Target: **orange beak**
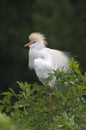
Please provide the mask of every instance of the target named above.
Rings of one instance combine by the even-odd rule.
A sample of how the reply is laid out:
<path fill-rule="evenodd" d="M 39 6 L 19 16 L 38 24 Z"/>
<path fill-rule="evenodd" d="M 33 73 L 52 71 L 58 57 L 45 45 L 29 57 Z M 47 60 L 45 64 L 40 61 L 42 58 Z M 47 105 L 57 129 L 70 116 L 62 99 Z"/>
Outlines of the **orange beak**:
<path fill-rule="evenodd" d="M 23 46 L 25 47 L 29 46 L 34 43 L 32 42 L 28 42 L 30 43 L 27 43 Z"/>

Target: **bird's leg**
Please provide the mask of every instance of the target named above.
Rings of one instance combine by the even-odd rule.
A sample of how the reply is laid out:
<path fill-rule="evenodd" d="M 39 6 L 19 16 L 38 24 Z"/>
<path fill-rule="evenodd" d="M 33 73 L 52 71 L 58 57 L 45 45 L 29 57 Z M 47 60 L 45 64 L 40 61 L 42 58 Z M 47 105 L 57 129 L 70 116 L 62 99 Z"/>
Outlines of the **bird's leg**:
<path fill-rule="evenodd" d="M 49 101 L 51 105 L 52 102 L 52 93 L 49 93 Z"/>
<path fill-rule="evenodd" d="M 52 108 L 52 95 L 53 97 L 52 93 L 49 93 L 49 99 L 50 105 Z"/>

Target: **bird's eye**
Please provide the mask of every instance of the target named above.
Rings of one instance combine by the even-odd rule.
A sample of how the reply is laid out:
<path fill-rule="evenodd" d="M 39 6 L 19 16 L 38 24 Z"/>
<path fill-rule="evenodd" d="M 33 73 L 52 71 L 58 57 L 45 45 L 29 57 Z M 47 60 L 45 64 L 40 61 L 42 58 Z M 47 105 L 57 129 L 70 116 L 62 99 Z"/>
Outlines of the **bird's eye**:
<path fill-rule="evenodd" d="M 37 42 L 35 41 L 31 42 L 33 43 Z"/>

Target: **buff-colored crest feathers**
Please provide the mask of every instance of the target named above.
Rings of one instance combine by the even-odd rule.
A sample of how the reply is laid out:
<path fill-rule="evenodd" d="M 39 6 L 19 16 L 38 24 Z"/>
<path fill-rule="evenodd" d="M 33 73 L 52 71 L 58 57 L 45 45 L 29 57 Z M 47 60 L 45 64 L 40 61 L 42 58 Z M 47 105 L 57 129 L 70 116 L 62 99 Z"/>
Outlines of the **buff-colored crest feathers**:
<path fill-rule="evenodd" d="M 31 33 L 29 36 L 29 40 L 32 41 L 37 41 L 41 42 L 42 41 L 46 46 L 47 43 L 45 39 L 46 39 L 44 35 L 40 33 L 34 32 L 35 33 Z"/>

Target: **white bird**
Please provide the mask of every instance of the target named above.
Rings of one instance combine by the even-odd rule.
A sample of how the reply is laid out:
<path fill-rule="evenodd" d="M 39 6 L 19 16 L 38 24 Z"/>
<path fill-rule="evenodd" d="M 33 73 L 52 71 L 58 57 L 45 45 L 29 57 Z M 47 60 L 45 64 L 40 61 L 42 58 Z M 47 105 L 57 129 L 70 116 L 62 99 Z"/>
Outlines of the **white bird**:
<path fill-rule="evenodd" d="M 67 71 L 69 69 L 68 64 L 69 58 L 64 52 L 57 50 L 51 49 L 46 47 L 47 43 L 43 34 L 35 32 L 33 34 L 32 32 L 29 36 L 29 38 L 30 42 L 26 44 L 25 43 L 25 48 L 26 46 L 30 47 L 29 54 L 29 65 L 28 65 L 30 69 L 34 69 L 36 73 L 37 76 L 41 82 L 45 85 L 45 79 L 50 75 L 48 74 L 53 73 L 53 70 L 59 69 L 57 70 L 62 70 L 63 67 L 64 71 Z M 51 81 L 49 81 L 48 85 L 52 87 L 52 85 L 53 87 L 56 79 L 54 76 Z"/>

